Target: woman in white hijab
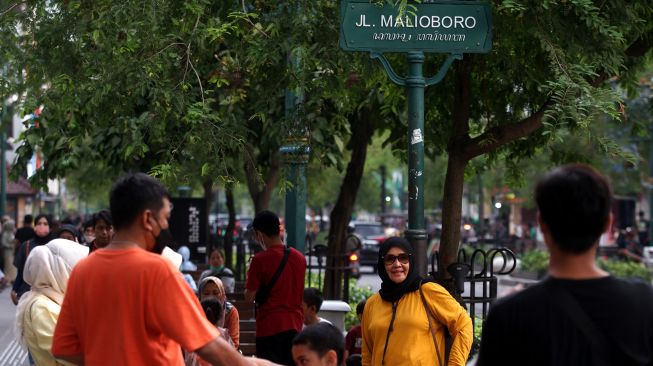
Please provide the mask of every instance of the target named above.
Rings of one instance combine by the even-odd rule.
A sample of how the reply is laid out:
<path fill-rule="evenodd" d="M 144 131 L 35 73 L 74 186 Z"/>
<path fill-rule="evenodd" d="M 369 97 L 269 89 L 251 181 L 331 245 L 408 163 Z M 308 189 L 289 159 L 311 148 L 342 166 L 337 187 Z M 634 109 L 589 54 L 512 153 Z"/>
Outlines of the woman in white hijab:
<path fill-rule="evenodd" d="M 21 296 L 16 313 L 16 328 L 18 337 L 22 344 L 27 346 L 34 360 L 36 365 L 63 365 L 68 364 L 54 358 L 51 353 L 52 339 L 71 271 L 77 262 L 88 256 L 88 248 L 84 246 L 65 239 L 54 239 L 45 245 L 34 248 L 30 253 L 25 264 L 24 279 L 31 287 L 30 291 Z"/>

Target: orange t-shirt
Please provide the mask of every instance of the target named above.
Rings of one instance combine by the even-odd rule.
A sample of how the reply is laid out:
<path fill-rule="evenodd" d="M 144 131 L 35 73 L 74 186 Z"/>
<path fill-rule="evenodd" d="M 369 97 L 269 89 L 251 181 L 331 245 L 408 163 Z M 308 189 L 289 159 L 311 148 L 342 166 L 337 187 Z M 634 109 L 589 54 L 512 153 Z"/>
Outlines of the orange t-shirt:
<path fill-rule="evenodd" d="M 218 330 L 208 322 L 196 297 L 177 270 L 165 258 L 138 248 L 120 250 L 99 249 L 76 265 L 70 276 L 65 297 L 55 331 L 52 348 L 52 354 L 63 355 L 83 354 L 86 365 L 184 365 L 180 345 L 188 351 L 194 351 L 203 346 L 219 335 Z"/>

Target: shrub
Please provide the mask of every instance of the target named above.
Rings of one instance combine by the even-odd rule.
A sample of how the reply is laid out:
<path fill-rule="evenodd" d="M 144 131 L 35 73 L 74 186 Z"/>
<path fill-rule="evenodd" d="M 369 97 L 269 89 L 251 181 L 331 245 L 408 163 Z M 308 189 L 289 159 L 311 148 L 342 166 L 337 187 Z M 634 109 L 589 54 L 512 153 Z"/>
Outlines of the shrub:
<path fill-rule="evenodd" d="M 652 278 L 652 274 L 650 270 L 641 263 L 636 263 L 636 262 L 613 259 L 607 259 L 600 258 L 597 262 L 599 267 L 616 277 L 627 278 L 638 278 L 650 283 Z"/>
<path fill-rule="evenodd" d="M 356 307 L 358 303 L 364 299 L 368 299 L 374 293 L 370 286 L 364 287 L 359 287 L 356 279 L 350 279 L 349 286 L 349 304 L 351 309 L 352 310 L 345 315 L 345 330 L 347 331 L 354 325 L 358 323 L 358 320 L 356 312 Z"/>
<path fill-rule="evenodd" d="M 536 249 L 525 252 L 522 256 L 521 261 L 521 270 L 529 272 L 543 272 L 547 270 L 549 263 L 549 253 L 546 251 Z"/>

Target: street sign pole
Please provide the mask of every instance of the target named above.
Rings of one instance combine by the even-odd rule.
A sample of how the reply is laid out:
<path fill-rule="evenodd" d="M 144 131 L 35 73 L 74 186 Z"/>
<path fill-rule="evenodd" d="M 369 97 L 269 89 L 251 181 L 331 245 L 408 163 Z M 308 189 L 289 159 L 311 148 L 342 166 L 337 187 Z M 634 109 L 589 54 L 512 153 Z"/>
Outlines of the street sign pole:
<path fill-rule="evenodd" d="M 424 93 L 426 85 L 426 81 L 423 75 L 423 63 L 425 58 L 423 52 L 408 52 L 407 59 L 409 66 L 409 74 L 406 80 L 406 86 L 408 97 L 408 112 L 409 140 L 408 151 L 409 156 L 408 163 L 408 229 L 405 234 L 415 253 L 426 253 L 427 243 L 426 225 L 424 218 L 424 141 L 423 137 L 424 125 Z M 424 275 L 427 271 L 427 260 L 425 255 L 416 255 L 416 266 L 420 271 L 420 275 Z"/>
<path fill-rule="evenodd" d="M 408 228 L 405 234 L 414 251 L 419 274 L 424 276 L 427 272 L 427 237 L 424 211 L 424 91 L 427 86 L 437 84 L 443 79 L 454 60 L 463 58 L 463 53 L 482 53 L 489 52 L 491 45 L 491 14 L 489 4 L 482 1 L 460 1 L 450 0 L 438 2 L 413 4 L 415 12 L 408 14 L 400 14 L 397 8 L 389 6 L 379 6 L 367 0 L 350 0 L 341 2 L 341 26 L 340 45 L 343 50 L 369 52 L 371 57 L 380 61 L 389 77 L 394 83 L 406 87 L 408 107 L 408 194 Z M 444 53 L 449 55 L 436 75 L 427 79 L 423 74 L 424 52 Z M 393 69 L 383 52 L 397 52 L 406 53 L 409 66 L 408 77 L 402 78 Z"/>

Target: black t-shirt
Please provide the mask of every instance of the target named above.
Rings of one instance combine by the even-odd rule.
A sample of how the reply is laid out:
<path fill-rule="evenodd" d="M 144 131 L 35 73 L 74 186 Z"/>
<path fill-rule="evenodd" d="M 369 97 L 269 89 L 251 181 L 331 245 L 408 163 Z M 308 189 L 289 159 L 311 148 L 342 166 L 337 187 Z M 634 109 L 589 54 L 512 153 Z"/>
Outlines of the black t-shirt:
<path fill-rule="evenodd" d="M 478 366 L 499 365 L 553 365 L 557 366 L 570 365 L 579 366 L 592 364 L 592 345 L 574 320 L 556 304 L 557 298 L 551 294 L 551 286 L 560 286 L 568 291 L 606 339 L 608 344 L 606 353 L 610 359 L 607 364 L 624 366 L 631 365 L 653 365 L 653 290 L 651 286 L 641 281 L 619 279 L 611 277 L 589 280 L 566 280 L 549 278 L 518 293 L 497 301 L 492 307 L 484 324 Z"/>
<path fill-rule="evenodd" d="M 19 297 L 26 292 L 30 290 L 30 285 L 25 282 L 23 277 L 23 273 L 27 258 L 33 249 L 40 245 L 47 243 L 47 239 L 38 240 L 29 240 L 22 243 L 19 247 L 15 254 L 13 264 L 17 268 L 17 272 L 15 280 L 12 289 L 17 293 Z"/>
<path fill-rule="evenodd" d="M 15 239 L 19 242 L 17 243 L 21 244 L 35 237 L 35 233 L 33 227 L 22 227 L 17 230 L 15 234 Z"/>

